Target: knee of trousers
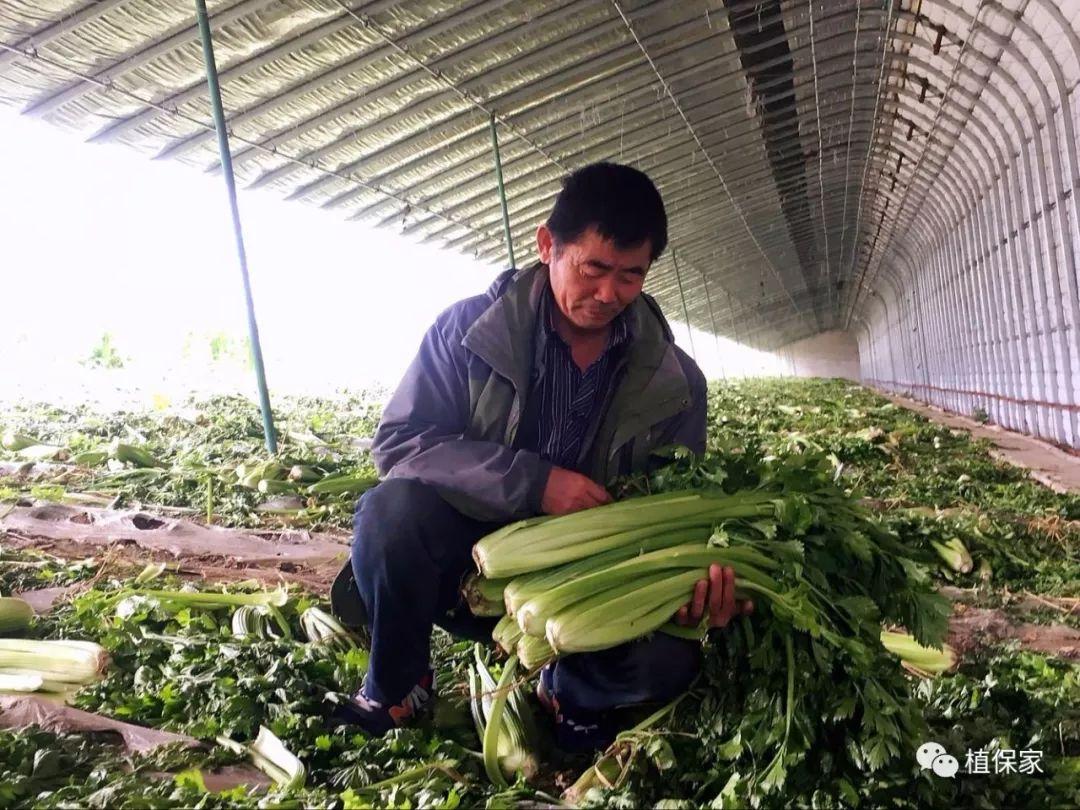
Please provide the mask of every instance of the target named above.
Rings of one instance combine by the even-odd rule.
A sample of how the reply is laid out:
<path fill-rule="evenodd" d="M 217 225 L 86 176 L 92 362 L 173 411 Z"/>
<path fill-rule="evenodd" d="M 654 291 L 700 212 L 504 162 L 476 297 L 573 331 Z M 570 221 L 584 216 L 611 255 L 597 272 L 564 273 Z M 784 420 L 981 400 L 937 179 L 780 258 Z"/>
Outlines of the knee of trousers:
<path fill-rule="evenodd" d="M 359 500 L 354 518 L 352 556 L 362 570 L 382 569 L 398 560 L 405 562 L 416 559 L 415 555 L 422 552 L 422 532 L 429 524 L 432 513 L 447 506 L 432 486 L 410 479 L 388 479 L 364 493 Z"/>
<path fill-rule="evenodd" d="M 642 643 L 638 652 L 636 664 L 657 699 L 664 700 L 673 698 L 688 688 L 701 667 L 701 650 L 699 642 L 676 638 L 662 633 L 657 633 L 648 641 Z"/>

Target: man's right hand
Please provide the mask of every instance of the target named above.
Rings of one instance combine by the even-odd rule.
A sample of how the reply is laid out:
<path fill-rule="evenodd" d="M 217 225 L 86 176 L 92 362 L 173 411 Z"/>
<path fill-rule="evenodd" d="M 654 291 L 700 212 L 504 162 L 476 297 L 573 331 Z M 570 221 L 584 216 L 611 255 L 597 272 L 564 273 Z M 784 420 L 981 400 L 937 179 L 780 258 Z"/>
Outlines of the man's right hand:
<path fill-rule="evenodd" d="M 585 475 L 559 467 L 552 467 L 542 499 L 541 507 L 544 514 L 561 515 L 612 502 L 612 498 L 606 490 Z"/>

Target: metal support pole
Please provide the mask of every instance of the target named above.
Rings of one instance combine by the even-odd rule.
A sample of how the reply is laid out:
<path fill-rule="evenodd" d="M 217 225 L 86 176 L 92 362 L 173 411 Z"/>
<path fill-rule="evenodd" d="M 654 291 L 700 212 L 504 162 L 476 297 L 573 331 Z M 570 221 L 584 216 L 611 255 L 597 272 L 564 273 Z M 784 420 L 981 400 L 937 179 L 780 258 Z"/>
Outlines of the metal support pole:
<path fill-rule="evenodd" d="M 222 103 L 207 9 L 205 0 L 195 0 L 198 24 L 201 38 L 207 80 L 219 150 L 223 176 L 225 180 L 237 252 L 243 283 L 249 336 L 257 380 L 261 413 L 267 450 L 272 454 L 277 453 L 277 445 L 253 300 L 240 218 L 228 136 Z"/>
<path fill-rule="evenodd" d="M 702 279 L 705 292 L 710 320 L 714 336 L 714 340 L 718 361 L 721 355 L 721 352 L 719 343 L 718 328 L 708 288 L 708 280 L 703 271 L 701 271 Z M 727 378 L 721 363 L 721 378 Z"/>
<path fill-rule="evenodd" d="M 500 197 L 504 234 L 509 264 L 511 268 L 516 266 L 513 248 L 510 222 L 505 190 L 497 131 L 495 114 L 492 112 L 490 116 L 490 128 L 494 158 L 494 162 L 498 192 Z"/>
<path fill-rule="evenodd" d="M 691 353 L 696 362 L 696 355 L 688 309 L 680 274 L 675 251 L 673 249 L 672 254 L 672 259 L 675 271 L 677 284 L 679 290 L 690 343 Z"/>
<path fill-rule="evenodd" d="M 738 327 L 738 323 L 734 315 L 735 311 L 731 292 L 727 290 L 726 294 L 728 305 L 728 311 L 732 335 L 734 336 L 735 341 L 741 344 L 742 342 L 740 331 Z"/>
<path fill-rule="evenodd" d="M 730 291 L 726 291 L 726 295 L 728 303 L 728 310 L 730 322 L 731 333 L 734 337 L 735 342 L 744 346 L 739 323 L 735 317 L 735 313 L 732 295 Z M 740 375 L 745 378 L 745 372 Z"/>

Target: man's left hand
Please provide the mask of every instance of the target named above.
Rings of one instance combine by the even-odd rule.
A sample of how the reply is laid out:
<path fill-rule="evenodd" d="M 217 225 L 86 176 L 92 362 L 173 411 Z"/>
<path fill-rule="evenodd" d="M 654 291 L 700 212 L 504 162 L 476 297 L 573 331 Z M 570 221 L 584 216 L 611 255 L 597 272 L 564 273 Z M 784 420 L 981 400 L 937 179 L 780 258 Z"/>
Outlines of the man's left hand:
<path fill-rule="evenodd" d="M 678 611 L 675 618 L 676 623 L 685 626 L 698 626 L 708 610 L 708 628 L 724 628 L 735 616 L 752 614 L 754 606 L 752 600 L 735 600 L 735 569 L 714 564 L 709 567 L 708 578 L 696 583 L 691 602 Z"/>

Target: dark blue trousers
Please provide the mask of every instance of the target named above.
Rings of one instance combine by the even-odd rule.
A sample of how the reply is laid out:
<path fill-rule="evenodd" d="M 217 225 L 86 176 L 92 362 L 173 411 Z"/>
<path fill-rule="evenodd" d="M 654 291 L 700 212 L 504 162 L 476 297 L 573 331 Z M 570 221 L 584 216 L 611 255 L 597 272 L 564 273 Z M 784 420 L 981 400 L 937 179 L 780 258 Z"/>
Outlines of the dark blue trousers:
<path fill-rule="evenodd" d="M 413 480 L 391 479 L 366 492 L 359 500 L 355 517 L 351 560 L 355 579 L 369 618 L 372 646 L 365 689 L 370 697 L 385 704 L 399 703 L 429 668 L 430 636 L 436 623 L 458 636 L 488 641 L 496 620 L 472 617 L 459 594 L 464 576 L 475 568 L 470 555 L 474 542 L 502 525 L 475 521 L 456 510 L 431 487 Z M 616 707 L 671 699 L 687 689 L 700 667 L 700 646 L 694 642 L 659 634 L 604 651 L 566 656 L 554 663 L 553 692 L 563 712 L 605 712 Z"/>

